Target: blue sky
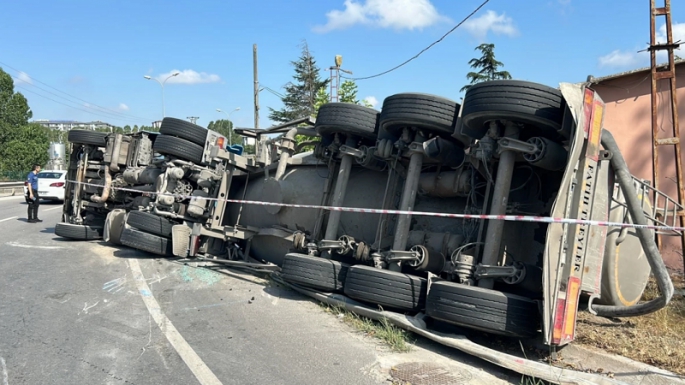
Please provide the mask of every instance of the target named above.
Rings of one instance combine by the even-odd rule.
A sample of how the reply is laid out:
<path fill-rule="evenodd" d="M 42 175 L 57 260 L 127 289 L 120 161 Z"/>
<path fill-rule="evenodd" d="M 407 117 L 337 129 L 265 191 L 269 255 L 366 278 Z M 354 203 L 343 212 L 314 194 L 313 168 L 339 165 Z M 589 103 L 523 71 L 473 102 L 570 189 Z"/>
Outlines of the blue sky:
<path fill-rule="evenodd" d="M 162 117 L 162 96 L 160 84 L 143 78 L 147 75 L 163 79 L 174 70 L 182 73 L 165 82 L 166 115 L 181 118 L 198 115 L 200 125 L 206 126 L 210 121 L 226 117 L 215 109 L 234 110 L 230 118 L 240 127 L 253 127 L 252 44 L 258 44 L 260 84 L 281 93 L 294 72 L 290 62 L 299 56 L 301 41 L 306 40 L 321 69 L 332 65 L 336 54 L 343 55 L 343 68 L 353 71 L 353 77 L 363 77 L 382 72 L 408 59 L 441 36 L 481 4 L 483 0 L 329 0 L 175 1 L 143 0 L 96 1 L 74 0 L 51 1 L 24 0 L 3 2 L 0 47 L 0 66 L 15 78 L 15 89 L 26 96 L 36 119 L 102 120 L 118 125 L 148 124 Z M 483 42 L 494 43 L 496 55 L 515 79 L 534 81 L 556 87 L 559 82 L 583 82 L 588 75 L 601 76 L 649 65 L 649 55 L 636 52 L 645 48 L 649 38 L 649 0 L 546 0 L 532 1 L 490 0 L 477 14 L 441 42 L 402 68 L 377 78 L 358 81 L 359 97 L 377 101 L 376 108 L 380 109 L 384 98 L 398 92 L 424 92 L 459 100 L 469 67 L 467 62 L 477 54 L 473 48 Z M 280 98 L 267 90 L 260 92 L 260 129 L 269 126 L 268 107 L 281 108 Z M 685 5 L 673 0 L 674 38 L 685 40 Z"/>

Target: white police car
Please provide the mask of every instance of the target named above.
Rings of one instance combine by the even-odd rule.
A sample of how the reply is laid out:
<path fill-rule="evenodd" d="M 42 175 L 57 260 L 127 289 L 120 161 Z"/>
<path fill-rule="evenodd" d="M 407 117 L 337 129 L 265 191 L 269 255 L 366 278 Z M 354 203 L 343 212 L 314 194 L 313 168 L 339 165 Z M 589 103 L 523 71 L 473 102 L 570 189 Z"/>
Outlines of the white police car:
<path fill-rule="evenodd" d="M 39 195 L 42 200 L 48 200 L 63 201 L 65 194 L 66 177 L 67 171 L 65 170 L 42 170 L 37 174 L 38 180 L 38 191 Z M 24 195 L 28 195 L 28 182 L 24 180 Z"/>

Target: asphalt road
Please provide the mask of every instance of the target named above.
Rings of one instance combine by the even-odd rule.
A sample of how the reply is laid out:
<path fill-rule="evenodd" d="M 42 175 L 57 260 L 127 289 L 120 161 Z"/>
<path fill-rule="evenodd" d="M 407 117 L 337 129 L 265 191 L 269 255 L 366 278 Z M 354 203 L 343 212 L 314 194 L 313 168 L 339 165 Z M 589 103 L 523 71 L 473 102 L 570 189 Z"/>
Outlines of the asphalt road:
<path fill-rule="evenodd" d="M 45 221 L 38 224 L 26 223 L 26 206 L 21 197 L 0 198 L 0 385 L 31 384 L 375 384 L 388 384 L 392 367 L 421 364 L 431 365 L 433 375 L 438 370 L 453 383 L 484 384 L 519 383 L 520 377 L 480 361 L 419 339 L 411 353 L 392 353 L 376 339 L 361 335 L 335 316 L 322 311 L 319 305 L 289 290 L 252 275 L 236 273 L 223 274 L 205 269 L 194 268 L 129 249 L 113 247 L 102 242 L 77 242 L 64 240 L 54 235 L 54 225 L 60 218 L 61 204 L 42 204 L 39 216 Z"/>

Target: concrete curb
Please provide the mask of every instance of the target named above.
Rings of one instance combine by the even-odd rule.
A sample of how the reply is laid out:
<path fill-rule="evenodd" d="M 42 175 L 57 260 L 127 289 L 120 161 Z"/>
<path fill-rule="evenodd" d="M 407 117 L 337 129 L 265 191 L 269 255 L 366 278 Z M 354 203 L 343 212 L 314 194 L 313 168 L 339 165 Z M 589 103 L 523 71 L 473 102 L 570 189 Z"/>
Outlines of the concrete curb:
<path fill-rule="evenodd" d="M 653 366 L 624 357 L 602 351 L 598 349 L 577 344 L 570 344 L 559 351 L 559 355 L 562 363 L 570 366 L 582 371 L 587 371 L 607 373 L 613 373 L 613 377 L 624 382 L 631 384 L 650 385 L 685 384 L 685 377 Z"/>

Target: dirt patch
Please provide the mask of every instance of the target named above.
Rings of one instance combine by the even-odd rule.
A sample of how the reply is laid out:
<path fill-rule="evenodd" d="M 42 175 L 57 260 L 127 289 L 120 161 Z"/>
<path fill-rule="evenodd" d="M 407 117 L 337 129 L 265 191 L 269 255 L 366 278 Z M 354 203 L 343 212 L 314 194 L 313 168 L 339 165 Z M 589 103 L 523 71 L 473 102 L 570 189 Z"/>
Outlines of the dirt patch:
<path fill-rule="evenodd" d="M 685 375 L 685 312 L 685 281 L 681 273 L 671 274 L 676 291 L 671 302 L 666 308 L 654 313 L 639 317 L 612 319 L 597 317 L 587 312 L 579 312 L 575 343 L 594 347 L 683 375 Z M 643 296 L 643 300 L 650 300 L 658 296 L 659 292 L 655 281 L 651 279 Z"/>

